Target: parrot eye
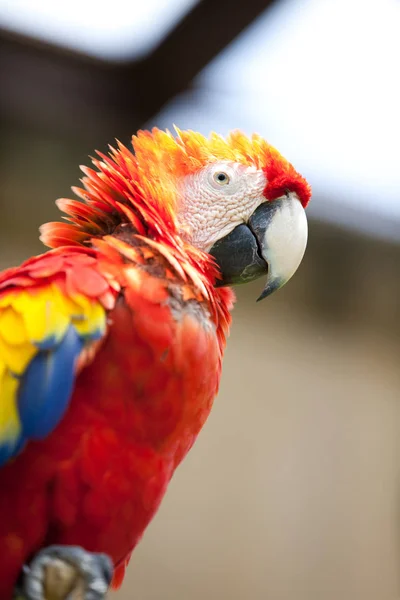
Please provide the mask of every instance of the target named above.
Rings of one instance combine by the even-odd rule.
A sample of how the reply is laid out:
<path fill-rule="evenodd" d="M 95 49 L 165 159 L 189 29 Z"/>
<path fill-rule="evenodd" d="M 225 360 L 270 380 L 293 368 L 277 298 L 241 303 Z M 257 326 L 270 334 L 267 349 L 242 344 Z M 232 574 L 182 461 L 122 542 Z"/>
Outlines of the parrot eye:
<path fill-rule="evenodd" d="M 230 181 L 228 174 L 222 171 L 218 172 L 216 172 L 213 177 L 215 182 L 220 185 L 227 185 Z"/>
<path fill-rule="evenodd" d="M 224 195 L 222 196 L 232 195 L 236 193 L 240 184 L 240 178 L 237 173 L 237 169 L 233 163 L 229 164 L 225 162 L 221 161 L 212 165 L 204 170 L 207 182 L 218 196 Z"/>

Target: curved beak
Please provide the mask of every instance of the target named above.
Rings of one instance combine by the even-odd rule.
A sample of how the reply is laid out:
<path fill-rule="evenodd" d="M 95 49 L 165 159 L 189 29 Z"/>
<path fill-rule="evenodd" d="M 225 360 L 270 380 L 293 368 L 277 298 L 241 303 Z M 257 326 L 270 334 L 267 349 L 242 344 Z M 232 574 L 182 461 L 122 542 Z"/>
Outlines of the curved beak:
<path fill-rule="evenodd" d="M 292 194 L 275 200 L 262 203 L 251 216 L 246 224 L 239 225 L 233 231 L 213 245 L 209 252 L 214 257 L 221 272 L 222 279 L 216 282 L 217 287 L 228 285 L 246 283 L 267 274 L 267 283 L 258 300 L 263 299 L 284 285 L 294 274 L 301 262 L 306 248 L 308 231 L 306 214 L 297 196 Z"/>

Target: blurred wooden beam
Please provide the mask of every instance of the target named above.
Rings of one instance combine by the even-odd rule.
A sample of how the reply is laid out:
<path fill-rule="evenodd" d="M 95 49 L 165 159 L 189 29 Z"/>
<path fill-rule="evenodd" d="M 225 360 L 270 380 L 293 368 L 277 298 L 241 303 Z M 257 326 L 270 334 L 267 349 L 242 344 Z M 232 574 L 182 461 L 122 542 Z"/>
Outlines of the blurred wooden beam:
<path fill-rule="evenodd" d="M 272 0 L 201 0 L 181 21 L 152 53 L 140 62 L 122 68 L 122 79 L 125 85 L 130 84 L 131 95 L 136 94 L 136 108 L 143 123 L 159 112 L 163 105 L 179 93 L 189 88 L 194 78 L 249 25 L 275 2 Z"/>
<path fill-rule="evenodd" d="M 0 30 L 0 111 L 3 119 L 43 130 L 50 130 L 62 135 L 71 135 L 80 137 L 85 134 L 90 134 L 98 129 L 104 132 L 110 126 L 125 122 L 124 115 L 115 114 L 113 110 L 118 104 L 117 87 L 112 83 L 116 78 L 116 67 L 112 64 L 54 46 L 34 39 Z"/>
<path fill-rule="evenodd" d="M 124 138 L 154 115 L 178 93 L 190 87 L 192 81 L 201 70 L 254 20 L 272 4 L 274 0 L 202 0 L 184 17 L 151 54 L 139 61 L 113 63 L 95 59 L 0 29 L 0 110 L 2 119 L 57 132 L 63 135 L 103 138 L 118 136 Z"/>

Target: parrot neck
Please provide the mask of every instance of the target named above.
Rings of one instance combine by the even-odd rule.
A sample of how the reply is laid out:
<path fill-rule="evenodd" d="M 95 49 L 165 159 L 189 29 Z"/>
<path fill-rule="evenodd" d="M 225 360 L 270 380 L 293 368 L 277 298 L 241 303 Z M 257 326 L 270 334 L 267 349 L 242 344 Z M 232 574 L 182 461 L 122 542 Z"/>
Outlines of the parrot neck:
<path fill-rule="evenodd" d="M 211 318 L 215 325 L 222 349 L 225 344 L 225 340 L 231 320 L 230 314 L 234 301 L 234 294 L 230 287 L 215 287 L 218 271 L 213 258 L 208 254 L 199 250 L 181 239 L 172 236 L 159 240 L 140 234 L 129 224 L 121 224 L 113 233 L 100 239 L 92 239 L 94 249 L 99 253 L 102 270 L 115 276 L 121 289 L 129 288 L 133 282 L 145 292 L 153 296 L 153 300 L 162 302 L 175 290 L 179 289 L 182 300 L 204 303 L 208 308 Z"/>

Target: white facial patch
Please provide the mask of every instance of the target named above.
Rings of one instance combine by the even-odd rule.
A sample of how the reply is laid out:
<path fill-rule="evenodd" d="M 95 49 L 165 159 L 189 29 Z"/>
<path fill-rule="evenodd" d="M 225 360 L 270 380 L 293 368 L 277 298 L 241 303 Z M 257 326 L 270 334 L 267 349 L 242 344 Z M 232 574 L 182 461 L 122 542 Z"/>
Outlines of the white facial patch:
<path fill-rule="evenodd" d="M 198 172 L 185 178 L 179 190 L 180 197 L 179 220 L 186 235 L 193 245 L 202 250 L 208 251 L 217 240 L 227 235 L 238 225 L 246 222 L 255 210 L 265 199 L 263 192 L 267 183 L 263 171 L 253 166 L 247 166 L 240 163 L 224 161 L 218 161 L 208 165 Z"/>

